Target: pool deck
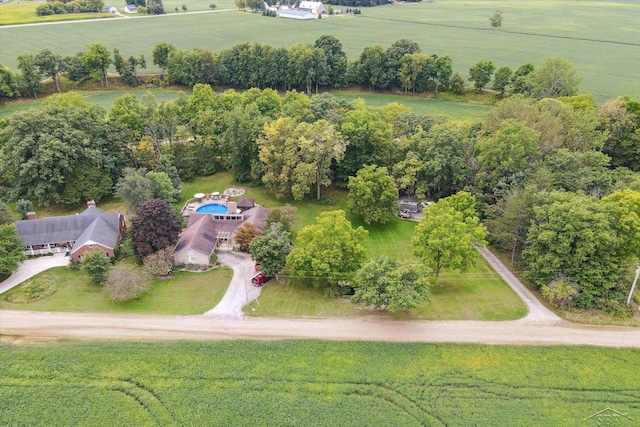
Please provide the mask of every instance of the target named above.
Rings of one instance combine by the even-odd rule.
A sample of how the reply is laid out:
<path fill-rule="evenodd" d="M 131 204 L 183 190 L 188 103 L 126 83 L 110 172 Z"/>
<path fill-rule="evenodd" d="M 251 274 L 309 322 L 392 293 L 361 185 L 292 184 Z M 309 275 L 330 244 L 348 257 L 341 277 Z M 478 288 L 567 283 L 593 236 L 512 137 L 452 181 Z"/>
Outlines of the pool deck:
<path fill-rule="evenodd" d="M 225 206 L 227 205 L 228 197 L 226 196 L 222 196 L 215 198 L 209 196 L 202 198 L 198 199 L 194 198 L 188 200 L 185 204 L 182 209 L 182 215 L 183 217 L 187 216 L 191 213 L 195 213 L 200 207 L 211 204 L 219 204 Z"/>

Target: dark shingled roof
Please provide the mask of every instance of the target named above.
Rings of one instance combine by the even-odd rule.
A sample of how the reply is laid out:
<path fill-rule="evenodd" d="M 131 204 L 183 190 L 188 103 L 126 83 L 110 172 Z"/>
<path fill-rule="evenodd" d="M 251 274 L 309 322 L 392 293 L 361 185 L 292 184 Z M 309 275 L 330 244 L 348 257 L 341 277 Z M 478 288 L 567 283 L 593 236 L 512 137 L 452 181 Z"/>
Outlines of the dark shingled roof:
<path fill-rule="evenodd" d="M 119 235 L 119 220 L 120 216 L 119 212 L 108 213 L 92 206 L 78 215 L 74 215 L 17 221 L 16 226 L 18 234 L 23 241 L 25 246 L 75 241 L 75 249 L 90 241 L 103 245 L 113 249 Z"/>
<path fill-rule="evenodd" d="M 254 207 L 243 212 L 245 216 L 245 222 L 249 222 L 255 225 L 258 230 L 263 231 L 266 227 L 266 219 L 270 211 L 270 210 L 260 205 Z"/>
<path fill-rule="evenodd" d="M 188 227 L 182 231 L 180 239 L 176 247 L 174 252 L 178 253 L 188 249 L 192 249 L 209 256 L 213 251 L 217 234 L 217 228 L 214 223 L 212 214 L 205 214 L 191 213 L 189 219 Z"/>

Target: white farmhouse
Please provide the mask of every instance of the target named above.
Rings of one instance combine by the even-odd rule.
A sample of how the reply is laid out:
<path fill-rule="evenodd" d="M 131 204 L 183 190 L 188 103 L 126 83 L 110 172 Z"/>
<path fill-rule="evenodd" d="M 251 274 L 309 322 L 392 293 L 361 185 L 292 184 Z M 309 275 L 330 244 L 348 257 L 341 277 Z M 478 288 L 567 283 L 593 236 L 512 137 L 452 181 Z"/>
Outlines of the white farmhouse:
<path fill-rule="evenodd" d="M 309 12 L 317 16 L 322 14 L 326 10 L 322 2 L 308 1 L 301 1 L 298 7 L 298 10 Z"/>

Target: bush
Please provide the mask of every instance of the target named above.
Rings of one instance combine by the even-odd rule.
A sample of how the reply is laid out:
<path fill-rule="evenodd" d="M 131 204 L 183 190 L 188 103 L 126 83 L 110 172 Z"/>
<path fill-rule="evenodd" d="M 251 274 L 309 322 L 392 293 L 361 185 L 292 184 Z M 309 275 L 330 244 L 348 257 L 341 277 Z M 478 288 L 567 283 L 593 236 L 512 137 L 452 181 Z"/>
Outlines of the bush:
<path fill-rule="evenodd" d="M 241 251 L 247 252 L 249 248 L 249 244 L 255 239 L 255 237 L 261 234 L 260 232 L 254 224 L 248 222 L 243 225 L 237 229 L 235 240 L 239 246 Z"/>
<path fill-rule="evenodd" d="M 105 287 L 112 301 L 121 302 L 138 298 L 150 288 L 149 278 L 140 268 L 133 265 L 122 264 L 118 264 L 111 269 L 105 284 Z"/>
<path fill-rule="evenodd" d="M 101 285 L 106 281 L 108 272 L 111 267 L 111 262 L 105 253 L 105 252 L 95 247 L 92 251 L 84 255 L 81 262 L 82 270 L 87 273 L 95 284 Z"/>
<path fill-rule="evenodd" d="M 12 303 L 29 303 L 44 298 L 53 294 L 56 290 L 55 284 L 50 281 L 47 276 L 45 276 L 28 281 L 24 284 L 15 289 L 6 295 L 5 299 Z"/>
<path fill-rule="evenodd" d="M 27 213 L 30 212 L 34 211 L 34 207 L 33 203 L 29 200 L 25 199 L 19 199 L 16 204 L 16 210 L 20 216 L 21 219 L 27 219 Z"/>
<path fill-rule="evenodd" d="M 217 260 L 218 258 L 216 253 L 214 252 L 212 252 L 210 258 L 210 264 L 213 265 L 217 264 Z"/>
<path fill-rule="evenodd" d="M 143 267 L 144 272 L 156 276 L 166 276 L 170 274 L 173 268 L 173 249 L 169 248 L 165 248 L 144 258 Z"/>
<path fill-rule="evenodd" d="M 574 298 L 578 293 L 576 285 L 565 280 L 556 280 L 541 288 L 541 292 L 544 298 L 554 305 L 563 308 L 571 306 Z"/>

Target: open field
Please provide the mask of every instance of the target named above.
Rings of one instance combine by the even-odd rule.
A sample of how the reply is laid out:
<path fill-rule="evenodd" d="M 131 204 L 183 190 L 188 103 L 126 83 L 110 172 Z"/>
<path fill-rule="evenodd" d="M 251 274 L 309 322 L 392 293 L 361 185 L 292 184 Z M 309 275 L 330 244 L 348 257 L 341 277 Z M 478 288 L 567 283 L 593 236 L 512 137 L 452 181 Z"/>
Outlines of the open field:
<path fill-rule="evenodd" d="M 409 311 L 390 314 L 370 310 L 359 304 L 352 303 L 346 298 L 328 298 L 319 290 L 310 288 L 293 280 L 285 284 L 272 281 L 265 286 L 259 298 L 259 303 L 253 302 L 244 308 L 245 314 L 251 316 L 282 317 L 348 317 L 379 318 L 391 320 L 511 320 L 524 317 L 527 313 L 524 304 L 487 264 L 483 259 L 479 257 L 477 266 L 464 273 L 444 272 L 438 286 L 431 287 L 431 301 Z"/>
<path fill-rule="evenodd" d="M 453 101 L 446 99 L 438 99 L 416 96 L 410 96 L 342 91 L 330 91 L 334 96 L 350 101 L 360 98 L 364 100 L 368 107 L 377 108 L 394 102 L 404 105 L 409 108 L 415 113 L 456 121 L 465 121 L 476 122 L 483 121 L 491 107 L 484 105 Z M 188 97 L 191 91 L 172 89 L 131 89 L 127 90 L 85 91 L 75 91 L 83 96 L 88 102 L 100 105 L 108 110 L 116 98 L 129 93 L 133 93 L 140 98 L 147 93 L 152 93 L 159 101 L 164 102 L 177 98 L 181 93 Z M 20 99 L 0 106 L 0 119 L 11 115 L 17 112 L 35 108 L 41 105 L 43 99 L 33 100 Z"/>
<path fill-rule="evenodd" d="M 0 364 L 0 424 L 5 425 L 113 425 L 130 426 L 227 425 L 400 426 L 489 425 L 493 426 L 590 425 L 584 419 L 608 407 L 629 417 L 620 419 L 620 425 L 632 425 L 640 416 L 640 352 L 636 349 L 610 349 L 590 347 L 545 347 L 305 341 L 240 341 L 139 343 L 101 342 L 69 342 L 30 346 L 5 344 L 0 346 L 0 359 L 11 362 Z"/>
<path fill-rule="evenodd" d="M 66 56 L 85 49 L 88 42 L 102 42 L 110 49 L 118 47 L 124 56 L 144 54 L 149 59 L 154 45 L 163 41 L 172 42 L 176 47 L 189 49 L 196 47 L 218 51 L 244 41 L 259 42 L 276 46 L 291 46 L 297 43 L 311 43 L 321 35 L 332 34 L 341 40 L 350 59 L 355 59 L 364 47 L 378 44 L 387 47 L 397 39 L 410 38 L 418 42 L 425 52 L 452 56 L 455 70 L 467 78 L 469 66 L 482 59 L 490 59 L 498 66 L 507 65 L 515 67 L 528 62 L 540 65 L 546 57 L 563 56 L 573 62 L 583 79 L 580 91 L 594 94 L 599 101 L 621 95 L 640 97 L 640 78 L 636 70 L 640 67 L 640 6 L 634 2 L 546 0 L 516 0 L 507 2 L 484 0 L 450 0 L 442 2 L 392 5 L 365 9 L 361 16 L 307 21 L 268 18 L 240 11 L 200 14 L 173 14 L 165 17 L 137 19 L 114 19 L 94 22 L 7 28 L 0 28 L 0 38 L 13 41 L 0 51 L 0 63 L 16 69 L 16 56 L 22 53 L 34 53 L 45 47 Z M 504 21 L 501 31 L 490 31 L 488 17 L 497 9 L 504 10 Z"/>
<path fill-rule="evenodd" d="M 233 274 L 230 268 L 222 268 L 202 273 L 178 272 L 168 279 L 154 280 L 151 288 L 141 298 L 120 303 L 115 303 L 110 300 L 103 287 L 93 284 L 85 274 L 71 271 L 64 267 L 59 267 L 42 273 L 17 287 L 16 290 L 37 279 L 45 281 L 55 286 L 55 293 L 47 297 L 27 303 L 20 304 L 8 302 L 5 297 L 13 291 L 6 292 L 0 300 L 0 309 L 51 311 L 114 312 L 185 315 L 201 314 L 212 308 L 220 301 L 226 290 Z"/>
<path fill-rule="evenodd" d="M 0 3 L 0 25 L 23 24 L 37 22 L 49 22 L 67 20 L 79 20 L 101 18 L 99 19 L 115 18 L 115 15 L 108 13 L 74 13 L 43 16 L 36 15 L 36 9 L 42 2 L 34 0 L 15 0 L 7 3 Z"/>

